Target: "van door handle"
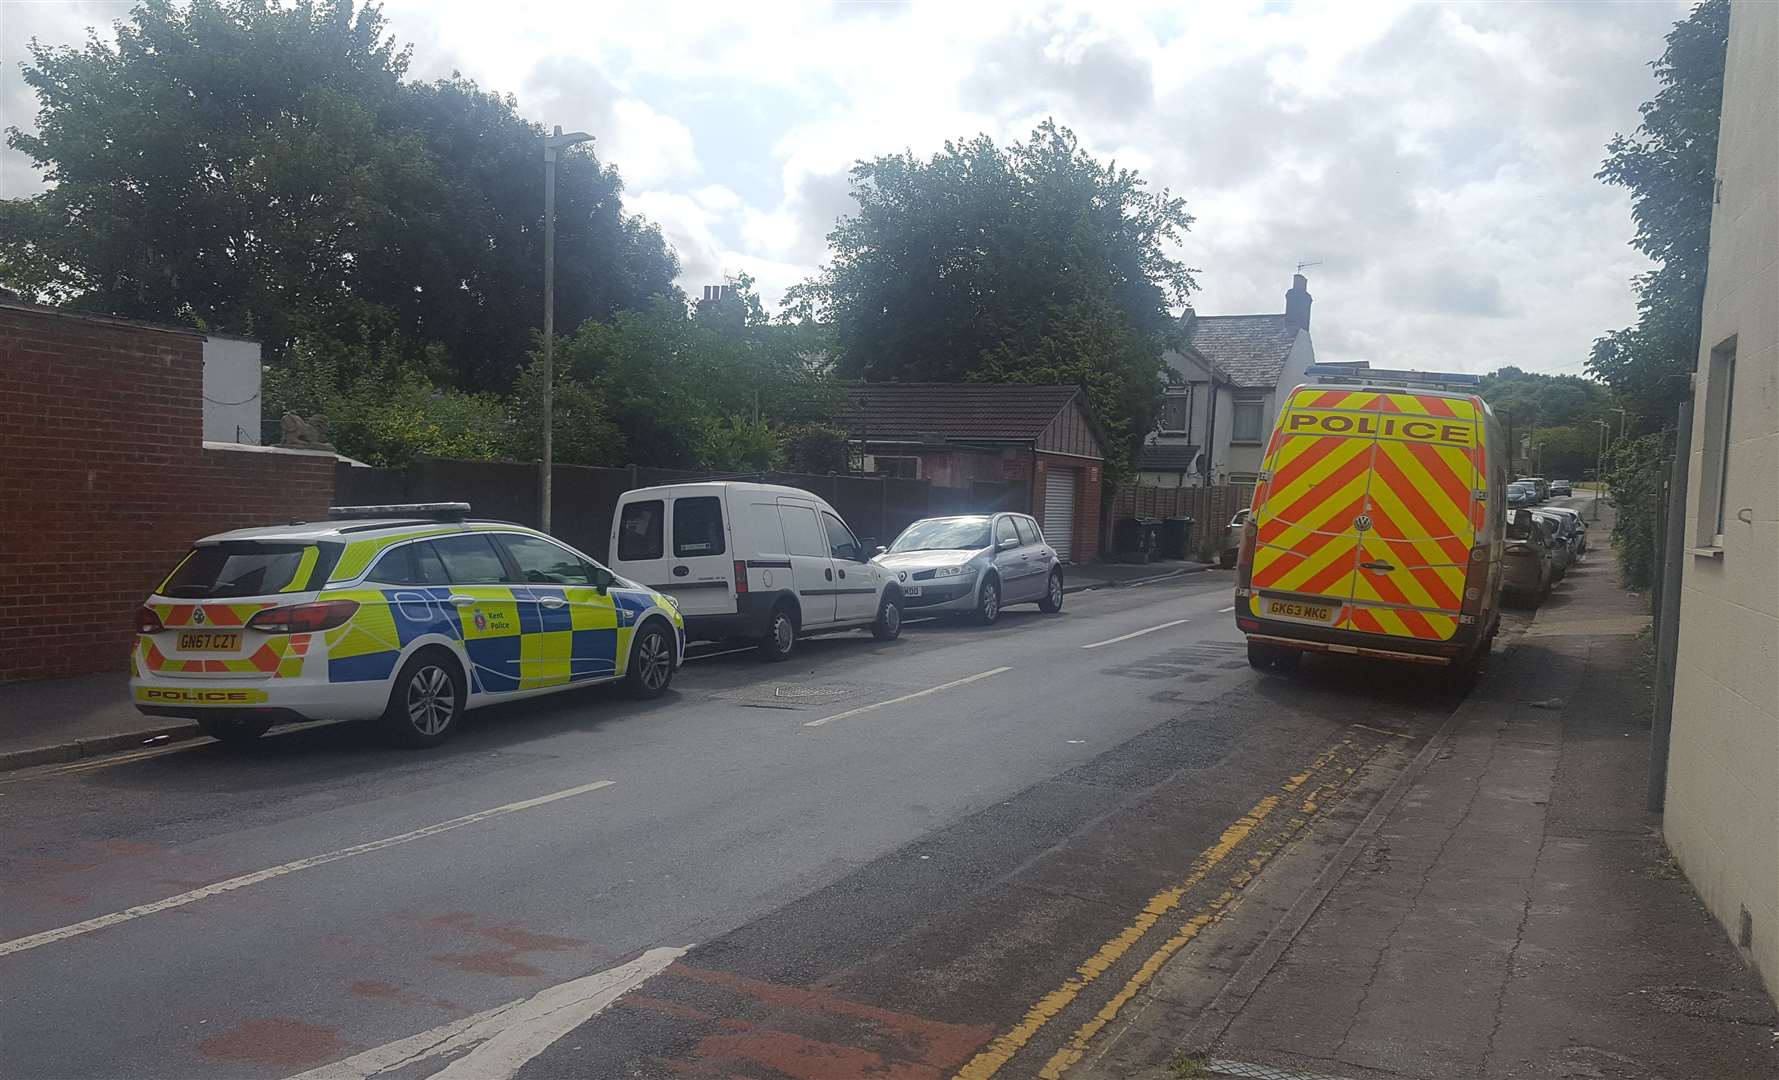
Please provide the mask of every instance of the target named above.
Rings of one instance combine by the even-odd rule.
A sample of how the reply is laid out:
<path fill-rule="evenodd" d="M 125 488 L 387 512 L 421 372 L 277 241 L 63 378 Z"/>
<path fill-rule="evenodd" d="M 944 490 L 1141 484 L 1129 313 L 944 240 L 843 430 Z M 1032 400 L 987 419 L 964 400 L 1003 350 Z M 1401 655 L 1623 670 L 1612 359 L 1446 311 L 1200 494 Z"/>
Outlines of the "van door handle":
<path fill-rule="evenodd" d="M 682 565 L 672 567 L 672 575 L 679 577 L 683 577 L 689 575 L 689 567 Z"/>
<path fill-rule="evenodd" d="M 538 603 L 543 607 L 553 609 L 557 609 L 566 606 L 567 602 L 565 598 L 553 596 L 545 596 L 538 599 Z"/>
<path fill-rule="evenodd" d="M 833 581 L 833 572 L 831 568 L 824 570 L 824 576 L 826 580 Z"/>
<path fill-rule="evenodd" d="M 467 608 L 477 603 L 477 598 L 463 595 L 452 595 L 448 597 L 448 602 L 454 606 L 460 608 Z"/>
<path fill-rule="evenodd" d="M 1376 561 L 1366 562 L 1360 564 L 1362 568 L 1380 572 L 1387 572 L 1395 570 L 1395 566 L 1386 562 Z"/>

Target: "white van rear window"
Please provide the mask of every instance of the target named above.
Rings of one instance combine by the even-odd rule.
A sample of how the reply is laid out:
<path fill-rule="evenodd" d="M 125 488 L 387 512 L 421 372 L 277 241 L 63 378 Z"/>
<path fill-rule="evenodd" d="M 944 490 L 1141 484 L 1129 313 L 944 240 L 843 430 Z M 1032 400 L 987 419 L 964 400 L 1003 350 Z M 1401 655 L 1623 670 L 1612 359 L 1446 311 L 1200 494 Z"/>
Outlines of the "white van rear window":
<path fill-rule="evenodd" d="M 686 558 L 719 555 L 725 553 L 724 524 L 720 499 L 715 496 L 698 496 L 676 499 L 673 504 L 673 545 L 675 558 Z"/>
<path fill-rule="evenodd" d="M 664 503 L 657 499 L 629 503 L 623 507 L 618 540 L 617 557 L 618 561 L 640 561 L 663 558 L 664 532 L 663 525 Z"/>

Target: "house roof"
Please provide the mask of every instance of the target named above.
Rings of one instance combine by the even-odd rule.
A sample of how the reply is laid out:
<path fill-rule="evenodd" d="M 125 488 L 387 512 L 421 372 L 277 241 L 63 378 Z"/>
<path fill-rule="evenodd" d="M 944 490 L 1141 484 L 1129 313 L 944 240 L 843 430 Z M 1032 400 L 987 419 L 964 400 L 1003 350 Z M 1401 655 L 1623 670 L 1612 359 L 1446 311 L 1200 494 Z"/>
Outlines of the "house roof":
<path fill-rule="evenodd" d="M 854 435 L 863 435 L 873 441 L 938 437 L 948 440 L 1035 441 L 1064 409 L 1081 394 L 1078 387 L 1067 385 L 960 383 L 870 383 L 847 388 L 832 420 Z"/>
<path fill-rule="evenodd" d="M 1189 471 L 1199 452 L 1200 447 L 1190 444 L 1177 444 L 1158 443 L 1144 445 L 1140 450 L 1137 468 L 1144 471 Z"/>
<path fill-rule="evenodd" d="M 1259 314 L 1253 315 L 1195 316 L 1186 328 L 1188 343 L 1239 387 L 1270 388 L 1275 386 L 1297 337 L 1298 328 L 1285 314 Z"/>

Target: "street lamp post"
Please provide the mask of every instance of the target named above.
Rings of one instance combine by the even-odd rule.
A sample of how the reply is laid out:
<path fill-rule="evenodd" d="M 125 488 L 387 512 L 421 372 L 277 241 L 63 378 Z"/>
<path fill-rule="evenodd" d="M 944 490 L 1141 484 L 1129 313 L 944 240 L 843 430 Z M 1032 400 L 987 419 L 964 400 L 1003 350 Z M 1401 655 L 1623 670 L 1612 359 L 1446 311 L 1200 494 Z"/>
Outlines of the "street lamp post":
<path fill-rule="evenodd" d="M 558 151 L 594 138 L 583 131 L 564 134 L 560 126 L 555 126 L 552 135 L 543 138 L 544 182 L 544 291 L 542 390 L 542 458 L 540 468 L 540 528 L 547 533 L 551 527 L 553 448 L 553 343 L 555 188 Z"/>
<path fill-rule="evenodd" d="M 1593 503 L 1593 521 L 1597 523 L 1599 518 L 1598 509 L 1605 490 L 1604 465 L 1604 458 L 1611 427 L 1610 422 L 1596 417 L 1592 422 L 1600 427 L 1600 440 L 1597 456 L 1595 496 Z"/>
<path fill-rule="evenodd" d="M 1628 412 L 1626 408 L 1612 407 L 1611 410 L 1619 414 L 1620 418 L 1618 441 L 1623 441 L 1628 424 Z"/>

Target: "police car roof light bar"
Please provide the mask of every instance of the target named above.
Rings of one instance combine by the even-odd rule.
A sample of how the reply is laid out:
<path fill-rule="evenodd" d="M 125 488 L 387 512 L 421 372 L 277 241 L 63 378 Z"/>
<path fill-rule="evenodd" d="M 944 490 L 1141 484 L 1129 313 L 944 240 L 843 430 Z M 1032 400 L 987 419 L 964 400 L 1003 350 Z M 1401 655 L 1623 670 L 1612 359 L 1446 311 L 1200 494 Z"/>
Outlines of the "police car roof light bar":
<path fill-rule="evenodd" d="M 434 502 L 426 503 L 365 505 L 355 506 L 331 506 L 328 511 L 328 518 L 333 521 L 375 519 L 422 519 L 444 521 L 461 521 L 470 513 L 471 507 L 467 502 Z"/>
<path fill-rule="evenodd" d="M 1462 391 L 1473 390 L 1480 386 L 1483 377 L 1477 374 L 1367 368 L 1358 368 L 1342 364 L 1312 364 L 1306 370 L 1306 377 L 1324 385 L 1379 386 L 1414 387 Z"/>

